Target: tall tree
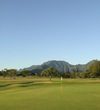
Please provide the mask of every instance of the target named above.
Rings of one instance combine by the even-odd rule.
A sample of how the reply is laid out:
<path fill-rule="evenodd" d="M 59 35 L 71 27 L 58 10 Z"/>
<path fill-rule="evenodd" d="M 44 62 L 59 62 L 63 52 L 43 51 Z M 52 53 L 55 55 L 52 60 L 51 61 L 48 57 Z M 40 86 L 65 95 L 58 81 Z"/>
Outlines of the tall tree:
<path fill-rule="evenodd" d="M 88 71 L 90 75 L 90 77 L 100 77 L 100 61 L 96 60 L 95 61 L 91 66 L 90 66 Z"/>
<path fill-rule="evenodd" d="M 0 71 L 0 76 L 2 76 L 2 71 Z"/>
<path fill-rule="evenodd" d="M 18 73 L 16 69 L 10 69 L 6 70 L 7 74 L 11 77 L 9 78 L 14 78 L 15 80 L 17 73 Z"/>
<path fill-rule="evenodd" d="M 66 78 L 70 78 L 71 74 L 70 71 L 68 71 L 63 74 L 61 75 Z"/>
<path fill-rule="evenodd" d="M 3 77 L 5 78 L 8 74 L 7 73 L 7 69 L 5 69 L 1 71 Z"/>
<path fill-rule="evenodd" d="M 50 78 L 51 81 L 52 76 L 58 76 L 59 74 L 58 70 L 57 70 L 53 68 L 48 68 L 44 70 L 41 72 L 42 77 L 43 76 L 49 76 Z"/>
<path fill-rule="evenodd" d="M 30 75 L 30 71 L 28 70 L 23 70 L 19 73 L 24 77 L 26 77 Z"/>

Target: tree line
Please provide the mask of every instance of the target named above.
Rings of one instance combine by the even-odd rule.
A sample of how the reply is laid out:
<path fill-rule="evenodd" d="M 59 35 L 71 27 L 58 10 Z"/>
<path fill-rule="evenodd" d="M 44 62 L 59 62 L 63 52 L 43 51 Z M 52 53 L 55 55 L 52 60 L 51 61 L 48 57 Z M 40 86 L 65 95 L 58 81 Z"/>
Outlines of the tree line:
<path fill-rule="evenodd" d="M 83 72 L 79 72 L 78 70 L 73 70 L 73 71 L 71 74 L 69 71 L 63 74 L 64 77 L 71 78 L 100 78 L 100 61 L 96 60 L 95 59 L 94 63 L 91 64 L 89 68 L 88 70 L 87 68 L 87 70 Z"/>
<path fill-rule="evenodd" d="M 9 77 L 15 79 L 16 79 L 17 75 L 18 76 L 26 77 L 31 75 L 29 70 L 25 70 L 19 71 L 16 69 L 5 69 L 1 71 L 0 72 L 0 76 L 3 76 L 5 79 L 5 77 Z"/>
<path fill-rule="evenodd" d="M 74 68 L 72 72 L 68 71 L 64 73 L 60 73 L 57 69 L 52 68 L 48 68 L 44 70 L 37 74 L 38 73 L 33 73 L 29 70 L 25 70 L 19 71 L 15 69 L 5 69 L 1 71 L 0 72 L 0 76 L 3 76 L 4 78 L 7 77 L 14 78 L 14 79 L 18 76 L 26 77 L 34 75 L 37 75 L 43 77 L 41 76 L 50 77 L 50 81 L 52 77 L 61 77 L 61 76 L 65 78 L 100 78 L 100 61 L 96 60 L 95 61 L 95 62 L 90 65 L 89 69 L 83 72 L 79 72 L 79 71 L 75 69 Z"/>

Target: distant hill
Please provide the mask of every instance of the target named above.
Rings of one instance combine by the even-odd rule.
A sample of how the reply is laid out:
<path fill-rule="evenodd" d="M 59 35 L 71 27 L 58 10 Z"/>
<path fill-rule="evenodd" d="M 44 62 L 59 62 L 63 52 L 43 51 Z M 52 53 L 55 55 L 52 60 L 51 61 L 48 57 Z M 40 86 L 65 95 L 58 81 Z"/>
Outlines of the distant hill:
<path fill-rule="evenodd" d="M 86 71 L 89 67 L 95 60 L 93 60 L 89 62 L 86 64 L 80 64 L 74 65 L 67 63 L 69 62 L 64 61 L 60 61 L 52 60 L 53 61 L 49 61 L 42 63 L 44 64 L 38 65 L 34 65 L 30 67 L 26 68 L 24 68 L 24 69 L 32 71 L 34 73 L 38 73 L 45 69 L 50 68 L 51 68 L 51 67 L 56 69 L 61 73 L 68 72 L 66 71 L 73 72 L 71 71 L 76 70 L 80 72 Z"/>

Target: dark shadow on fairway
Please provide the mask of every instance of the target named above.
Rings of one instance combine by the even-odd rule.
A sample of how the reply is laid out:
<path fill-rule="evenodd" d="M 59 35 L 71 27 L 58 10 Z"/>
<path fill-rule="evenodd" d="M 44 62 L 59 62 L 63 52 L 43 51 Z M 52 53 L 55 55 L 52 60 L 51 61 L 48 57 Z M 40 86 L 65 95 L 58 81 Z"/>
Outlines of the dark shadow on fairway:
<path fill-rule="evenodd" d="M 24 83 L 19 83 L 21 84 L 17 87 L 25 87 L 36 86 L 47 85 L 47 84 L 52 85 L 52 83 L 39 82 L 22 82 Z"/>
<path fill-rule="evenodd" d="M 7 84 L 5 85 L 0 85 L 0 88 L 5 87 L 7 87 L 13 84 Z"/>
<path fill-rule="evenodd" d="M 21 83 L 17 83 L 20 84 L 31 84 L 35 82 L 23 82 Z"/>
<path fill-rule="evenodd" d="M 19 87 L 29 87 L 34 85 L 34 82 L 21 82 L 23 83 L 18 83 L 20 84 Z"/>

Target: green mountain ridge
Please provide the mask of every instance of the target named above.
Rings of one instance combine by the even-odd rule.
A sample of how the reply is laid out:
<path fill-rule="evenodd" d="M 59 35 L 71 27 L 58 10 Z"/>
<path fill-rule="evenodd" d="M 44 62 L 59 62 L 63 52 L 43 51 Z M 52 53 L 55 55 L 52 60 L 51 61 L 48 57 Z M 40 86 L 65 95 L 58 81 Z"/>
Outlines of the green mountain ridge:
<path fill-rule="evenodd" d="M 43 64 L 39 65 L 33 65 L 27 68 L 23 68 L 26 70 L 29 70 L 33 72 L 34 73 L 38 73 L 45 69 L 49 68 L 53 68 L 57 69 L 60 73 L 64 73 L 70 71 L 68 72 L 73 72 L 73 70 L 77 70 L 78 72 L 82 72 L 87 70 L 89 67 L 95 60 L 93 60 L 89 62 L 86 64 L 81 64 L 73 65 L 65 61 L 60 61 L 52 60 L 50 61 L 44 62 Z"/>

